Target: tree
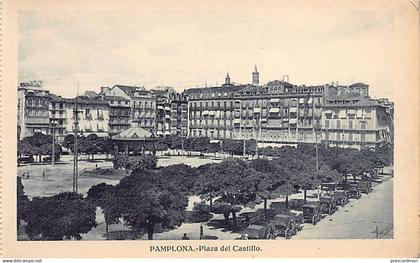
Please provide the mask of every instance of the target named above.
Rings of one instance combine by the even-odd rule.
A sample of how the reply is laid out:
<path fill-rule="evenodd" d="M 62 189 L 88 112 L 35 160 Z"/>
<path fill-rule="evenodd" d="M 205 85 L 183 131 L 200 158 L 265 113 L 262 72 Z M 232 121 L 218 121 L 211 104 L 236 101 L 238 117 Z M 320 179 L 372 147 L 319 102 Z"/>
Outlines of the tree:
<path fill-rule="evenodd" d="M 242 154 L 243 152 L 243 142 L 241 141 L 226 139 L 227 140 L 223 140 L 222 146 L 223 144 L 223 150 L 231 154 L 232 158 L 234 154 Z"/>
<path fill-rule="evenodd" d="M 52 155 L 52 150 L 53 148 L 52 143 L 47 143 L 49 144 L 44 144 L 40 147 L 39 148 L 40 153 L 43 155 L 53 156 Z M 62 148 L 59 144 L 55 144 L 54 147 L 54 156 L 55 160 L 59 160 L 62 153 Z"/>
<path fill-rule="evenodd" d="M 160 151 L 162 156 L 163 152 L 168 150 L 169 148 L 169 146 L 165 143 L 161 142 L 157 142 L 155 146 L 156 147 L 156 151 Z"/>
<path fill-rule="evenodd" d="M 28 141 L 20 140 L 17 144 L 17 152 L 19 157 L 21 157 L 21 155 L 32 155 L 33 153 L 33 147 Z"/>
<path fill-rule="evenodd" d="M 83 198 L 81 194 L 68 192 L 64 192 L 51 197 L 33 198 L 28 207 L 26 218 L 28 223 L 27 228 L 28 237 L 33 240 L 60 240 L 74 238 L 80 241 L 81 237 L 80 233 L 86 233 L 96 226 L 95 217 L 96 219 L 96 207 Z"/>
<path fill-rule="evenodd" d="M 221 202 L 216 202 L 214 206 L 213 207 L 213 212 L 217 214 L 222 214 L 224 217 L 224 225 L 227 226 L 229 225 L 229 218 L 230 214 L 234 215 L 233 219 L 234 223 L 235 226 L 236 224 L 236 213 L 238 213 L 242 208 L 239 206 L 232 205 L 231 203 L 228 203 L 220 201 Z"/>
<path fill-rule="evenodd" d="M 109 185 L 104 183 L 100 183 L 102 184 L 95 185 L 90 188 L 87 193 L 87 199 L 94 205 L 102 208 L 104 215 L 106 227 L 106 234 L 107 240 L 109 235 L 109 225 L 112 224 L 118 223 L 121 217 L 121 213 L 119 204 L 120 204 L 118 199 L 116 195 L 116 190 L 115 186 Z"/>
<path fill-rule="evenodd" d="M 213 153 L 214 153 L 214 157 L 215 156 L 217 155 L 215 154 L 221 150 L 220 144 L 218 143 L 209 143 L 208 146 L 208 152 Z"/>
<path fill-rule="evenodd" d="M 17 177 L 17 227 L 21 226 L 20 225 L 20 221 L 22 220 L 26 220 L 26 213 L 29 200 L 27 196 L 24 191 L 24 187 L 21 180 L 21 177 Z"/>
<path fill-rule="evenodd" d="M 243 204 L 247 204 L 252 199 L 255 194 L 255 185 L 249 175 L 250 168 L 245 161 L 238 159 L 226 159 L 219 163 L 210 165 L 206 167 L 206 171 L 202 174 L 200 180 L 199 178 L 198 194 L 204 198 L 209 197 L 211 198 L 216 197 L 220 197 L 219 200 L 226 203 L 230 204 L 231 206 Z M 236 227 L 236 210 L 232 210 L 232 214 L 234 227 Z"/>
<path fill-rule="evenodd" d="M 65 136 L 63 141 L 62 145 L 64 148 L 73 150 L 75 141 L 75 136 L 73 134 L 69 134 Z"/>
<path fill-rule="evenodd" d="M 188 201 L 186 194 L 172 184 L 168 184 L 157 171 L 145 170 L 136 170 L 129 176 L 123 178 L 117 186 L 117 196 L 121 201 L 121 210 L 124 221 L 128 224 L 135 230 L 139 232 L 143 229 L 147 230 L 149 240 L 153 240 L 155 225 L 159 224 L 164 227 L 170 228 L 181 225 L 185 217 L 185 211 Z"/>
<path fill-rule="evenodd" d="M 173 165 L 167 166 L 159 170 L 161 174 L 169 183 L 180 188 L 180 190 L 188 194 L 192 193 L 196 184 L 198 177 L 198 171 L 197 169 L 184 164 L 177 164 Z"/>
<path fill-rule="evenodd" d="M 126 154 L 118 154 L 114 156 L 113 161 L 114 168 L 117 169 L 122 168 L 130 170 L 141 169 L 139 170 L 146 169 L 156 169 L 157 163 L 157 159 L 154 155 L 150 155 L 130 156 Z"/>
<path fill-rule="evenodd" d="M 267 213 L 267 202 L 269 198 L 275 198 L 284 193 L 279 190 L 279 186 L 285 183 L 285 174 L 281 167 L 277 165 L 275 161 L 270 160 L 266 159 L 255 159 L 250 162 L 250 165 L 253 169 L 249 171 L 249 176 L 253 176 L 253 183 L 254 181 L 257 196 L 263 199 L 264 203 L 264 217 Z"/>
<path fill-rule="evenodd" d="M 106 154 L 106 159 L 108 159 L 108 156 L 113 152 L 115 145 L 114 141 L 110 138 L 108 137 L 104 137 L 106 138 L 99 138 L 98 144 L 97 144 L 99 148 L 99 151 Z"/>
<path fill-rule="evenodd" d="M 193 150 L 202 153 L 207 151 L 209 147 L 210 143 L 210 139 L 207 137 L 200 137 L 198 138 L 194 138 L 192 144 L 193 142 Z"/>

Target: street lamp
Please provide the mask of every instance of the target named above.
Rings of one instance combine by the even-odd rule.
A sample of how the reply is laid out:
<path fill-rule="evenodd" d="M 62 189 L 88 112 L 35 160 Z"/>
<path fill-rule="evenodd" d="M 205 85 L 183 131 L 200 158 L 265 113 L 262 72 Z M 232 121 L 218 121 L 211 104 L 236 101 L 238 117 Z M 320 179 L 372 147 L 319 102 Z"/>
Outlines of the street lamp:
<path fill-rule="evenodd" d="M 52 131 L 52 154 L 51 165 L 54 166 L 55 162 L 55 126 L 57 125 L 57 121 L 55 120 L 54 119 L 51 123 Z"/>

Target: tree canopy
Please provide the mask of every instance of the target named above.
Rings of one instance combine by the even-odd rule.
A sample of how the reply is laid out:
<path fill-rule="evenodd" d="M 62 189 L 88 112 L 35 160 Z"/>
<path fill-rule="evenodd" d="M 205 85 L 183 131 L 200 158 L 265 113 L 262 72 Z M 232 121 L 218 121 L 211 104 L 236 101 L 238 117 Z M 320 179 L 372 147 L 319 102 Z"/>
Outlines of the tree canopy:
<path fill-rule="evenodd" d="M 78 240 L 81 239 L 81 233 L 86 233 L 96 226 L 95 217 L 96 219 L 96 207 L 83 198 L 81 194 L 68 192 L 64 192 L 51 197 L 33 198 L 27 210 L 26 219 L 28 224 L 26 229 L 29 236 L 32 240 L 60 240 L 74 238 Z"/>
<path fill-rule="evenodd" d="M 116 187 L 117 191 L 117 195 L 121 202 L 122 216 L 125 222 L 138 232 L 146 228 L 148 235 L 148 239 L 153 239 L 156 223 L 163 227 L 170 228 L 181 225 L 185 217 L 185 211 L 188 201 L 186 194 L 174 185 L 167 182 L 157 171 L 145 170 L 135 170 L 130 176 L 124 177 Z"/>

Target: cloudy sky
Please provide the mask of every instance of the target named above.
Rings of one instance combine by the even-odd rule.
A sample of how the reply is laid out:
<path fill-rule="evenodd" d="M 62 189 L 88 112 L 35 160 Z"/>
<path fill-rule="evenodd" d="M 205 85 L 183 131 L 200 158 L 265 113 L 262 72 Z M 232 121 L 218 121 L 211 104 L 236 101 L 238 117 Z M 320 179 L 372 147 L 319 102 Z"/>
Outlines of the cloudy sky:
<path fill-rule="evenodd" d="M 386 11 L 326 10 L 313 10 L 309 8 L 288 8 L 279 6 L 252 8 L 227 8 L 187 10 L 181 9 L 173 10 L 162 8 L 152 10 L 141 9 L 118 11 L 20 11 L 18 21 L 19 27 L 18 72 L 20 81 L 43 80 L 45 87 L 57 94 L 65 96 L 75 96 L 77 83 L 80 83 L 80 94 L 85 90 L 99 90 L 101 86 L 111 86 L 115 84 L 143 85 L 149 88 L 161 85 L 172 86 L 179 90 L 189 87 L 222 84 L 227 71 L 235 83 L 250 83 L 254 63 L 259 67 L 261 82 L 265 83 L 274 79 L 280 79 L 287 74 L 293 84 L 322 84 L 334 81 L 344 84 L 355 82 L 365 82 L 371 86 L 371 94 L 376 97 L 393 97 L 393 84 L 392 73 L 395 56 L 393 30 L 393 14 Z"/>

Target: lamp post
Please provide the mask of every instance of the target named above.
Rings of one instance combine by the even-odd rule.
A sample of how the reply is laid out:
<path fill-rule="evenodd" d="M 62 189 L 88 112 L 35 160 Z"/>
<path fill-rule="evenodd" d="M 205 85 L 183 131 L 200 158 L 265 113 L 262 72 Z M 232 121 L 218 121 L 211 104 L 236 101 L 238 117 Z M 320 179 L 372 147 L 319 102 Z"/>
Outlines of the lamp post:
<path fill-rule="evenodd" d="M 52 131 L 52 156 L 51 165 L 54 166 L 55 162 L 55 127 L 57 123 L 56 119 L 55 121 L 54 119 L 51 123 Z"/>

